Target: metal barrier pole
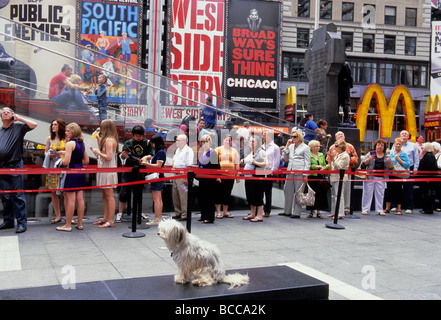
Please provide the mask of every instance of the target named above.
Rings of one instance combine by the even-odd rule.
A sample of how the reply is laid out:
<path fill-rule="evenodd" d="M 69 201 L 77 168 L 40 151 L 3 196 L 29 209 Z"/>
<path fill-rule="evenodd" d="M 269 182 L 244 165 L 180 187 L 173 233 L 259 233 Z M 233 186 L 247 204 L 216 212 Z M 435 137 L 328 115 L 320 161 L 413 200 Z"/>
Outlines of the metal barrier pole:
<path fill-rule="evenodd" d="M 137 186 L 130 186 L 129 204 L 128 209 L 132 209 L 131 211 L 132 221 L 131 232 L 123 234 L 123 237 L 132 238 L 137 238 L 144 237 L 145 233 L 137 232 L 136 228 L 137 218 L 137 213 L 140 218 L 141 212 L 141 205 L 142 201 L 139 199 L 142 199 L 142 189 Z M 139 181 L 140 174 L 139 172 L 140 166 L 136 166 L 132 168 L 132 174 L 135 179 L 132 180 Z M 133 195 L 133 204 L 134 205 L 130 206 L 130 202 Z"/>
<path fill-rule="evenodd" d="M 187 214 L 186 227 L 189 233 L 191 233 L 191 223 L 192 209 L 194 188 L 193 183 L 195 177 L 195 173 L 192 171 L 188 171 L 187 174 L 188 187 L 187 198 Z"/>
<path fill-rule="evenodd" d="M 340 225 L 338 225 L 338 217 L 342 191 L 344 174 L 345 174 L 345 170 L 343 169 L 341 169 L 339 174 L 340 178 L 338 188 L 336 203 L 334 218 L 334 220 L 333 224 L 326 224 L 326 227 L 333 229 L 345 229 L 345 227 Z"/>

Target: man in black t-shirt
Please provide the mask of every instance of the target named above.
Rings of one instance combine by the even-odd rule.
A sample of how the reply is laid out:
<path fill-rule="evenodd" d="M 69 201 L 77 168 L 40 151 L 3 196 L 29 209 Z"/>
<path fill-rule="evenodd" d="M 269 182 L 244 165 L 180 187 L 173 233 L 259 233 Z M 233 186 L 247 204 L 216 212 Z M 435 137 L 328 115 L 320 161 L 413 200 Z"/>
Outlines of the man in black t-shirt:
<path fill-rule="evenodd" d="M 23 163 L 22 158 L 24 137 L 27 132 L 32 130 L 38 125 L 34 122 L 23 118 L 17 115 L 9 107 L 4 107 L 1 114 L 2 126 L 0 129 L 0 169 L 10 169 L 23 168 Z M 17 226 L 16 233 L 21 233 L 26 231 L 27 227 L 27 215 L 26 202 L 24 193 L 0 193 L 0 197 L 3 207 L 3 222 L 0 226 L 0 230 L 14 228 L 14 216 L 17 221 Z M 0 190 L 23 190 L 23 179 L 22 175 L 10 174 L 0 175 Z M 23 123 L 15 123 L 19 121 Z"/>
<path fill-rule="evenodd" d="M 152 145 L 150 141 L 144 138 L 144 126 L 138 125 L 133 127 L 132 131 L 133 137 L 132 139 L 128 140 L 124 143 L 123 150 L 120 156 L 123 161 L 125 160 L 125 167 L 133 167 L 140 164 L 139 163 L 144 156 L 149 155 L 154 156 L 154 151 Z M 130 193 L 130 188 L 127 186 L 121 186 L 119 196 L 119 210 L 116 217 L 116 222 L 120 222 L 126 204 L 129 199 Z M 121 183 L 132 182 L 135 178 L 131 172 L 123 172 L 122 175 Z"/>

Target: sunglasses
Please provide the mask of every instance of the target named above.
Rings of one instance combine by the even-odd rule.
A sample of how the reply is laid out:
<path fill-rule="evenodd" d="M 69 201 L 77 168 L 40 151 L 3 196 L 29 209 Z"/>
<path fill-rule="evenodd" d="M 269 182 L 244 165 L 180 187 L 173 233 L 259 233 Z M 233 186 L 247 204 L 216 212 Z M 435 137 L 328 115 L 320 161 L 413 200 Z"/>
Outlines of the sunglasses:
<path fill-rule="evenodd" d="M 294 138 L 298 138 L 298 136 L 296 135 L 294 135 L 290 137 Z"/>

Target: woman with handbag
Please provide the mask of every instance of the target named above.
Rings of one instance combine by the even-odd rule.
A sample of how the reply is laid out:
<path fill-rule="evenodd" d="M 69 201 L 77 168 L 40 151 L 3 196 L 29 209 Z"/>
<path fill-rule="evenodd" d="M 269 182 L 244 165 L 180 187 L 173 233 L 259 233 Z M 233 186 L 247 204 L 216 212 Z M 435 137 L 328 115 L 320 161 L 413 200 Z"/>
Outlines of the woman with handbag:
<path fill-rule="evenodd" d="M 378 214 L 385 215 L 383 211 L 384 192 L 385 192 L 386 185 L 384 172 L 375 174 L 374 172 L 368 173 L 367 180 L 363 182 L 362 209 L 362 214 L 367 215 L 370 210 L 373 195 L 375 191 L 375 209 Z M 360 166 L 361 169 L 376 170 L 385 170 L 393 168 L 390 158 L 385 154 L 386 146 L 386 141 L 379 139 L 374 142 L 374 150 L 370 151 L 370 152 Z"/>
<path fill-rule="evenodd" d="M 55 119 L 51 121 L 50 130 L 50 135 L 47 139 L 45 150 L 45 164 L 44 168 L 54 168 L 57 160 L 64 157 L 65 151 L 65 146 L 66 142 L 65 135 L 66 122 L 62 119 Z M 51 198 L 55 215 L 55 219 L 52 219 L 51 222 L 53 224 L 61 222 L 61 213 L 59 197 L 56 191 L 51 191 Z M 47 189 L 57 189 L 59 176 L 56 174 L 49 174 L 46 176 L 45 187 Z M 47 157 L 48 161 L 46 161 Z"/>
<path fill-rule="evenodd" d="M 332 170 L 348 170 L 350 162 L 350 157 L 346 150 L 346 142 L 341 139 L 335 142 L 335 155 L 329 154 L 331 161 L 328 167 Z M 336 209 L 336 205 L 338 193 L 338 188 L 340 181 L 340 173 L 330 173 L 330 179 L 332 188 L 331 189 L 331 214 L 327 216 L 334 219 L 334 214 Z M 344 192 L 342 192 L 338 210 L 338 218 L 342 219 L 344 215 Z M 348 176 L 346 173 L 343 178 L 343 183 L 342 190 L 344 190 L 344 184 L 348 183 Z"/>
<path fill-rule="evenodd" d="M 403 140 L 399 137 L 394 139 L 394 149 L 390 156 L 391 161 L 394 171 L 390 176 L 389 174 L 389 179 L 401 179 L 404 177 L 396 171 L 409 170 L 409 160 L 408 156 L 406 152 L 402 151 Z M 396 215 L 401 215 L 401 205 L 403 201 L 403 196 L 404 190 L 402 181 L 388 181 L 385 195 L 386 201 L 386 209 L 382 211 L 382 215 L 390 212 L 391 206 L 392 203 L 396 204 Z"/>
<path fill-rule="evenodd" d="M 282 153 L 282 159 L 288 160 L 287 170 L 289 171 L 293 170 L 308 171 L 310 167 L 310 148 L 303 141 L 303 136 L 301 131 L 293 128 L 291 132 L 291 139 L 289 139 Z M 300 218 L 300 215 L 302 206 L 298 204 L 294 200 L 294 193 L 302 186 L 303 182 L 307 182 L 308 173 L 294 172 L 296 173 L 287 174 L 284 189 L 285 202 L 284 207 L 284 212 L 278 214 L 284 216 L 288 216 L 291 218 Z"/>
<path fill-rule="evenodd" d="M 162 137 L 160 133 L 155 133 L 150 140 L 150 141 L 155 152 L 154 156 L 150 155 L 145 156 L 141 160 L 141 165 L 143 165 L 147 168 L 160 168 L 164 167 L 166 160 L 166 155 L 165 144 Z M 158 225 L 161 220 L 163 208 L 162 192 L 165 184 L 163 181 L 150 182 L 150 192 L 151 190 L 155 217 L 153 220 L 146 223 L 147 226 L 153 226 Z M 164 173 L 156 173 L 158 177 L 153 177 L 151 179 L 164 178 Z"/>
<path fill-rule="evenodd" d="M 318 218 L 323 219 L 323 217 L 320 212 L 320 210 L 328 210 L 327 192 L 330 188 L 326 188 L 326 184 L 330 185 L 326 178 L 324 174 L 319 173 L 321 171 L 325 170 L 327 165 L 326 164 L 325 156 L 320 151 L 321 145 L 318 140 L 311 140 L 308 145 L 310 147 L 311 153 L 310 170 L 317 170 L 319 172 L 310 175 L 308 178 L 310 187 L 316 192 L 315 197 L 315 202 L 313 206 L 307 206 L 306 209 L 311 211 L 306 218 L 312 218 L 313 216 L 314 210 L 316 210 Z"/>

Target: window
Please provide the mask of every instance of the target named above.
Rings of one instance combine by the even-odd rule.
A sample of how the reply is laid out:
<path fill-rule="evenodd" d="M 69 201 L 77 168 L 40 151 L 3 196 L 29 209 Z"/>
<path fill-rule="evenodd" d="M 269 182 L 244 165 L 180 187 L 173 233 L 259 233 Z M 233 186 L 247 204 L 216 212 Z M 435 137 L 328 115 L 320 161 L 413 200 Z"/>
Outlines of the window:
<path fill-rule="evenodd" d="M 386 6 L 385 9 L 385 21 L 384 23 L 388 25 L 396 25 L 396 7 L 392 7 Z"/>
<path fill-rule="evenodd" d="M 384 35 L 384 53 L 387 54 L 395 54 L 395 36 L 389 35 Z"/>
<path fill-rule="evenodd" d="M 345 42 L 345 51 L 348 52 L 352 52 L 353 50 L 353 33 L 349 32 L 342 32 L 341 34 L 342 38 Z"/>
<path fill-rule="evenodd" d="M 332 19 L 332 1 L 321 0 L 320 3 L 320 19 Z"/>
<path fill-rule="evenodd" d="M 353 21 L 354 19 L 354 3 L 347 2 L 343 2 L 342 5 L 342 21 Z"/>
<path fill-rule="evenodd" d="M 309 18 L 310 16 L 310 0 L 298 0 L 298 17 L 304 17 Z"/>
<path fill-rule="evenodd" d="M 297 48 L 307 48 L 309 44 L 309 29 L 305 29 L 299 28 L 297 30 Z"/>
<path fill-rule="evenodd" d="M 417 9 L 410 8 L 406 8 L 405 17 L 405 25 L 408 26 L 416 26 L 417 24 Z"/>
<path fill-rule="evenodd" d="M 304 69 L 304 58 L 302 55 L 298 55 L 286 53 L 283 53 L 283 59 L 282 57 L 283 65 L 283 80 L 300 82 L 304 82 L 308 81 Z"/>
<path fill-rule="evenodd" d="M 375 45 L 375 35 L 373 34 L 363 34 L 363 49 L 362 47 L 363 52 L 368 53 L 374 53 Z"/>
<path fill-rule="evenodd" d="M 405 55 L 414 56 L 416 55 L 416 37 L 405 37 Z"/>

